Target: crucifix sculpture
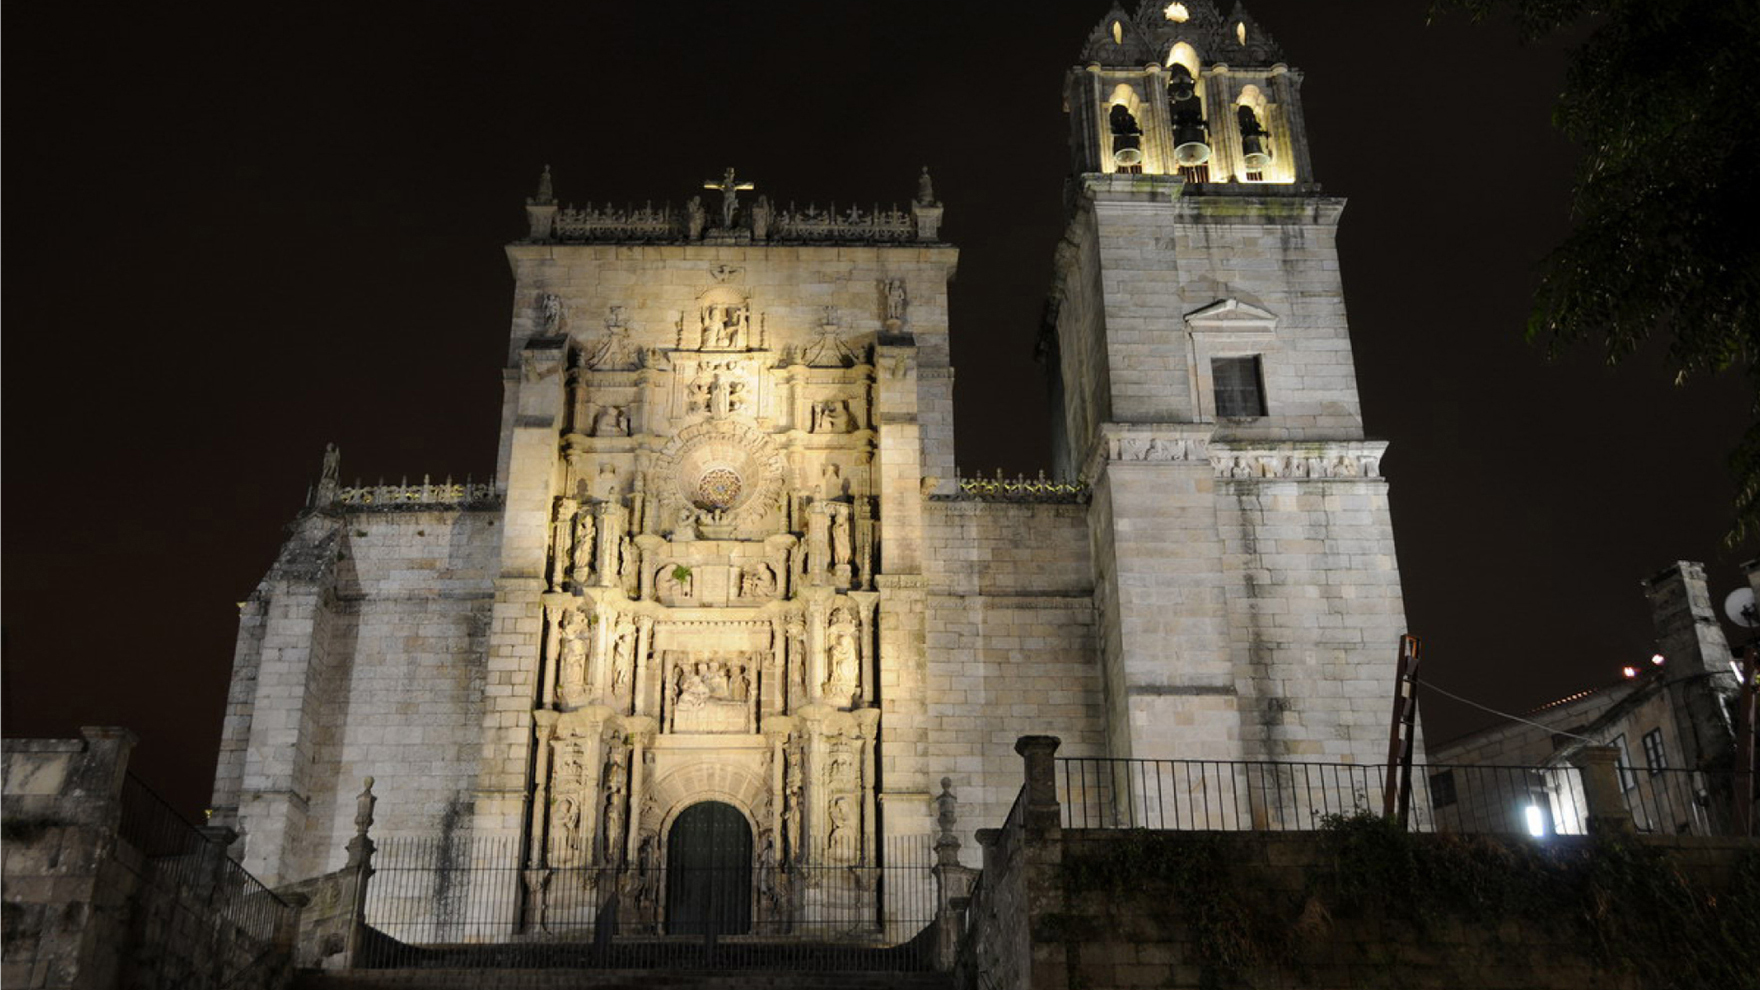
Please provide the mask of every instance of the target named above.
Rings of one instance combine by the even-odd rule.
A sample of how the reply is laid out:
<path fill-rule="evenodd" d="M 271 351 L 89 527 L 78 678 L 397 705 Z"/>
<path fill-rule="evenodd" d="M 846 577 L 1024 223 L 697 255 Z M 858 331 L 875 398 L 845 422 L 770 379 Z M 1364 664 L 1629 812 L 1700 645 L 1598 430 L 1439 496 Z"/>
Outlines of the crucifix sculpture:
<path fill-rule="evenodd" d="M 747 191 L 754 188 L 753 182 L 736 182 L 734 168 L 730 167 L 725 170 L 724 175 L 719 182 L 711 181 L 704 182 L 704 188 L 722 192 L 723 227 L 731 230 L 737 205 L 736 201 L 737 191 Z"/>

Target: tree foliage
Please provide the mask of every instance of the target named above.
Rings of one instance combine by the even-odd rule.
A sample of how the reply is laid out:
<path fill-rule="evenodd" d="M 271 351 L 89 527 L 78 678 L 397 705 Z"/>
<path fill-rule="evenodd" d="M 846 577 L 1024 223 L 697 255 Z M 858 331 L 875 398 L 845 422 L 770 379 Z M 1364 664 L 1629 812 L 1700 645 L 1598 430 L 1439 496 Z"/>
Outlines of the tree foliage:
<path fill-rule="evenodd" d="M 1665 340 L 1677 381 L 1740 367 L 1754 394 L 1750 424 L 1729 461 L 1737 488 L 1731 544 L 1760 533 L 1760 219 L 1760 20 L 1760 0 L 1432 0 L 1432 14 L 1459 10 L 1478 20 L 1505 11 L 1529 39 L 1569 26 L 1588 29 L 1586 40 L 1572 53 L 1553 123 L 1583 149 L 1573 194 L 1573 229 L 1545 261 L 1526 332 L 1553 353 L 1583 340 L 1600 340 L 1609 363 L 1617 363 L 1653 335 Z"/>

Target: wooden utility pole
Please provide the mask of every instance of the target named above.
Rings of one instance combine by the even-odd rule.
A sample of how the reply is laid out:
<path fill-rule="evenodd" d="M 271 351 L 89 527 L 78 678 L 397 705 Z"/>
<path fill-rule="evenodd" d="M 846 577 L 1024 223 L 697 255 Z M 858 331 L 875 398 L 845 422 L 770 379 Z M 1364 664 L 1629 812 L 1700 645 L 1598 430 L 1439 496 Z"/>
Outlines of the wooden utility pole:
<path fill-rule="evenodd" d="M 1400 641 L 1384 789 L 1383 815 L 1388 818 L 1397 814 L 1400 824 L 1405 824 L 1409 813 L 1411 794 L 1411 771 L 1414 747 L 1417 702 L 1416 675 L 1420 660 L 1420 641 L 1412 635 L 1402 635 Z"/>

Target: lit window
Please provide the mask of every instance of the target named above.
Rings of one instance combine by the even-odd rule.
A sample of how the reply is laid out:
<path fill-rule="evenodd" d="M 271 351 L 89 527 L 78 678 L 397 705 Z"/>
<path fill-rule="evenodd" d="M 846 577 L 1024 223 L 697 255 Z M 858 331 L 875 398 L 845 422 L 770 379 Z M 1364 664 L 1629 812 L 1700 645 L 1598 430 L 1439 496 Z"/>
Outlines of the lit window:
<path fill-rule="evenodd" d="M 1237 40 L 1240 45 L 1244 46 L 1246 42 L 1246 28 L 1243 20 L 1236 24 L 1236 32 Z"/>
<path fill-rule="evenodd" d="M 1266 410 L 1259 355 L 1239 357 L 1221 357 L 1212 359 L 1212 376 L 1217 418 L 1248 418 L 1266 416 Z"/>
<path fill-rule="evenodd" d="M 1644 734 L 1641 741 L 1650 774 L 1654 775 L 1666 768 L 1666 762 L 1663 742 L 1660 729 L 1654 729 Z"/>
<path fill-rule="evenodd" d="M 1621 787 L 1627 791 L 1637 786 L 1637 778 L 1631 767 L 1631 763 L 1627 743 L 1624 735 L 1620 734 L 1613 739 L 1612 744 L 1617 750 L 1616 764 Z"/>
<path fill-rule="evenodd" d="M 1164 14 L 1167 20 L 1177 23 L 1185 23 L 1189 17 L 1189 11 L 1184 3 L 1174 2 L 1168 4 L 1164 9 Z"/>
<path fill-rule="evenodd" d="M 1542 837 L 1546 835 L 1546 826 L 1545 815 L 1542 809 L 1536 805 L 1529 805 L 1524 809 L 1525 824 L 1529 835 L 1535 837 Z"/>
<path fill-rule="evenodd" d="M 1115 20 L 1112 24 L 1111 32 L 1115 44 L 1122 44 L 1122 21 Z"/>

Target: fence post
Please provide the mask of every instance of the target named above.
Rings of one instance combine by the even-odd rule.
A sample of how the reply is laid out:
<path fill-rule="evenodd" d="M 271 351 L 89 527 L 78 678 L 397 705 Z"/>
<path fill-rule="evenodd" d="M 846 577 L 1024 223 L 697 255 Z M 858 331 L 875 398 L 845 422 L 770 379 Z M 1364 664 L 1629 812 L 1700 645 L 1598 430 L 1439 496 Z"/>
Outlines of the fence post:
<path fill-rule="evenodd" d="M 357 968 L 365 939 L 364 911 L 369 878 L 373 875 L 372 859 L 376 846 L 369 836 L 376 800 L 372 792 L 374 777 L 364 777 L 364 789 L 357 797 L 356 834 L 346 845 L 348 856 L 344 869 L 351 874 L 352 898 L 351 916 L 348 923 L 344 965 L 348 969 Z"/>
<path fill-rule="evenodd" d="M 937 938 L 935 966 L 940 972 L 951 972 L 955 963 L 964 907 L 968 904 L 974 871 L 959 862 L 960 841 L 953 831 L 957 823 L 957 798 L 952 789 L 952 779 L 944 776 L 941 780 L 941 793 L 936 797 L 938 834 L 935 843 L 936 862 L 933 872 L 937 880 L 938 899 L 936 916 Z"/>
<path fill-rule="evenodd" d="M 1017 738 L 1016 751 L 1023 758 L 1025 783 L 1023 824 L 1031 831 L 1061 828 L 1061 809 L 1057 798 L 1055 754 L 1062 741 L 1057 736 L 1029 735 Z"/>
<path fill-rule="evenodd" d="M 1610 746 L 1586 746 L 1570 757 L 1572 763 L 1581 771 L 1587 809 L 1587 828 L 1590 833 L 1620 834 L 1633 832 L 1632 818 L 1621 791 L 1617 768 L 1618 750 Z"/>

